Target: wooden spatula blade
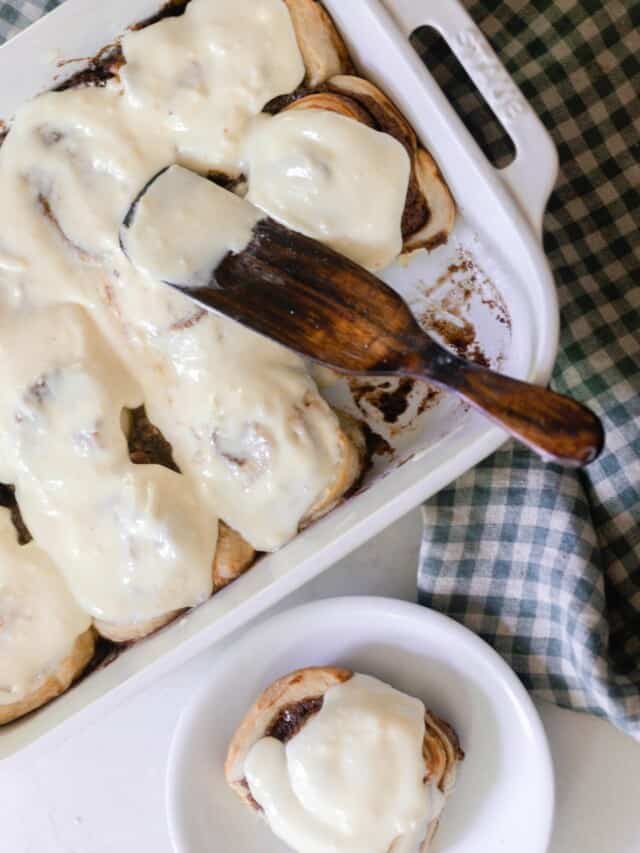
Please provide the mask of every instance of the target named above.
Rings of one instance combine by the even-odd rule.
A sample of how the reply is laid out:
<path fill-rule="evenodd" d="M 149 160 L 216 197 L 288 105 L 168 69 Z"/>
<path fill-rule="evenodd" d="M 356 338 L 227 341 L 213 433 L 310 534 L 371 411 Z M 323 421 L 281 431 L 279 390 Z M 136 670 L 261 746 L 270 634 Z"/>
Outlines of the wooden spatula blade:
<path fill-rule="evenodd" d="M 343 256 L 311 239 L 290 230 L 267 218 L 257 223 L 251 243 L 241 254 L 228 254 L 215 271 L 210 287 L 179 288 L 204 306 L 216 310 L 306 356 L 350 372 L 384 372 L 397 368 L 411 350 L 424 343 L 423 334 L 408 307 L 396 292 Z"/>
<path fill-rule="evenodd" d="M 601 422 L 590 410 L 576 402 L 539 387 L 496 374 L 449 352 L 421 329 L 407 305 L 395 291 L 356 264 L 318 242 L 294 232 L 265 216 L 242 200 L 176 165 L 154 177 L 135 199 L 121 226 L 121 247 L 132 263 L 150 275 L 180 290 L 203 307 L 218 312 L 308 357 L 352 374 L 397 374 L 431 382 L 453 391 L 543 456 L 570 465 L 586 465 L 599 455 L 605 439 Z M 191 228 L 180 228 L 183 212 L 193 205 Z"/>

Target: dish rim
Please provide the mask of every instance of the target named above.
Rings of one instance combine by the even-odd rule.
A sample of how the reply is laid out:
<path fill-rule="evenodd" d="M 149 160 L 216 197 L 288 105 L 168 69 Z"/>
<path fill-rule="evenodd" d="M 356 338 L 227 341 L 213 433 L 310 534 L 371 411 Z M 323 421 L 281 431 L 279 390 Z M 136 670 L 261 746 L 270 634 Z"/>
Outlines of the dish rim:
<path fill-rule="evenodd" d="M 231 647 L 225 648 L 220 663 L 222 669 L 232 670 L 234 661 L 259 641 L 262 634 L 279 630 L 286 637 L 291 626 L 310 623 L 329 611 L 355 615 L 354 625 L 382 624 L 386 620 L 410 619 L 414 624 L 424 623 L 424 631 L 443 632 L 450 636 L 452 648 L 459 642 L 477 650 L 483 655 L 520 712 L 524 714 L 526 726 L 541 760 L 540 769 L 546 778 L 545 794 L 540 797 L 547 815 L 544 833 L 544 850 L 548 850 L 553 831 L 555 812 L 555 776 L 550 746 L 542 721 L 531 697 L 515 673 L 498 653 L 484 640 L 468 628 L 446 615 L 420 604 L 390 597 L 367 595 L 346 595 L 303 603 L 274 614 L 254 625 Z M 220 673 L 219 669 L 211 673 L 199 684 L 180 714 L 171 739 L 166 765 L 164 797 L 168 831 L 174 853 L 189 853 L 189 847 L 177 808 L 180 765 L 186 748 L 190 742 L 191 728 Z M 367 615 L 380 618 L 363 622 Z M 256 697 L 261 688 L 256 686 Z"/>

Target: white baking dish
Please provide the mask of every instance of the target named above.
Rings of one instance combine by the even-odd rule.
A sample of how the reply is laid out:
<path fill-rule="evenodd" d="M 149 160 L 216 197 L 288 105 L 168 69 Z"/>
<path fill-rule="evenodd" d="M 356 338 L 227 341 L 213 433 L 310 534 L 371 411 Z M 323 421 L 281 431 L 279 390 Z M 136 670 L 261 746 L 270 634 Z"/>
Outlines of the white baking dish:
<path fill-rule="evenodd" d="M 495 316 L 495 300 L 479 297 L 470 310 L 484 352 L 507 373 L 541 383 L 548 379 L 557 350 L 558 318 L 555 289 L 540 243 L 542 214 L 556 175 L 557 156 L 547 133 L 457 0 L 384 0 L 325 0 L 362 73 L 382 86 L 405 112 L 427 147 L 435 154 L 459 204 L 460 216 L 452 241 L 429 255 L 422 252 L 388 272 L 388 280 L 400 289 L 419 312 L 438 295 L 425 296 L 425 284 L 432 284 L 446 270 L 461 247 L 470 253 L 501 293 L 511 316 L 511 336 Z M 415 421 L 392 436 L 396 454 L 379 459 L 363 490 L 217 595 L 164 630 L 127 650 L 109 665 L 91 674 L 59 699 L 30 716 L 0 730 L 0 757 L 6 757 L 47 734 L 65 735 L 145 683 L 232 631 L 321 571 L 498 448 L 505 438 L 504 433 L 445 395 Z M 0 116 L 9 118 L 22 101 L 78 69 L 79 65 L 56 66 L 60 58 L 91 56 L 131 24 L 158 10 L 159 0 L 69 0 L 0 50 Z M 513 164 L 499 173 L 488 163 L 409 44 L 408 35 L 421 24 L 432 24 L 444 35 L 513 138 L 518 154 Z"/>

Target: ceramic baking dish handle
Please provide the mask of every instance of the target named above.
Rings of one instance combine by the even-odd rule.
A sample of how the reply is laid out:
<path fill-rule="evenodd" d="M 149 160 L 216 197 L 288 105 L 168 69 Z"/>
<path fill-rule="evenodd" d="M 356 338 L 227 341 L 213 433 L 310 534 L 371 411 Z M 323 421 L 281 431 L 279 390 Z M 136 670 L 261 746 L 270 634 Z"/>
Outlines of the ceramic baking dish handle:
<path fill-rule="evenodd" d="M 537 233 L 541 234 L 543 214 L 557 175 L 558 161 L 556 149 L 548 132 L 504 67 L 487 40 L 458 0 L 383 0 L 384 4 L 407 38 L 418 28 L 425 25 L 433 27 L 442 35 L 513 140 L 516 150 L 515 160 L 507 167 L 496 171 L 508 187 Z"/>

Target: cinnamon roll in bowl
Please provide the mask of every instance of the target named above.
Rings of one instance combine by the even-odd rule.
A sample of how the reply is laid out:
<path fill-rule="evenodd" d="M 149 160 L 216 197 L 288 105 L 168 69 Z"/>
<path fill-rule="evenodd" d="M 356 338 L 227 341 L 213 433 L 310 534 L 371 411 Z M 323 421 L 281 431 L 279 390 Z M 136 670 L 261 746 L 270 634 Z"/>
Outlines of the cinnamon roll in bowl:
<path fill-rule="evenodd" d="M 341 668 L 325 667 L 299 670 L 275 682 L 258 697 L 231 741 L 225 766 L 227 782 L 247 805 L 262 815 L 276 835 L 299 853 L 329 853 L 334 850 L 352 853 L 427 853 L 446 799 L 454 788 L 457 763 L 464 757 L 454 731 L 415 699 L 374 678 Z"/>

